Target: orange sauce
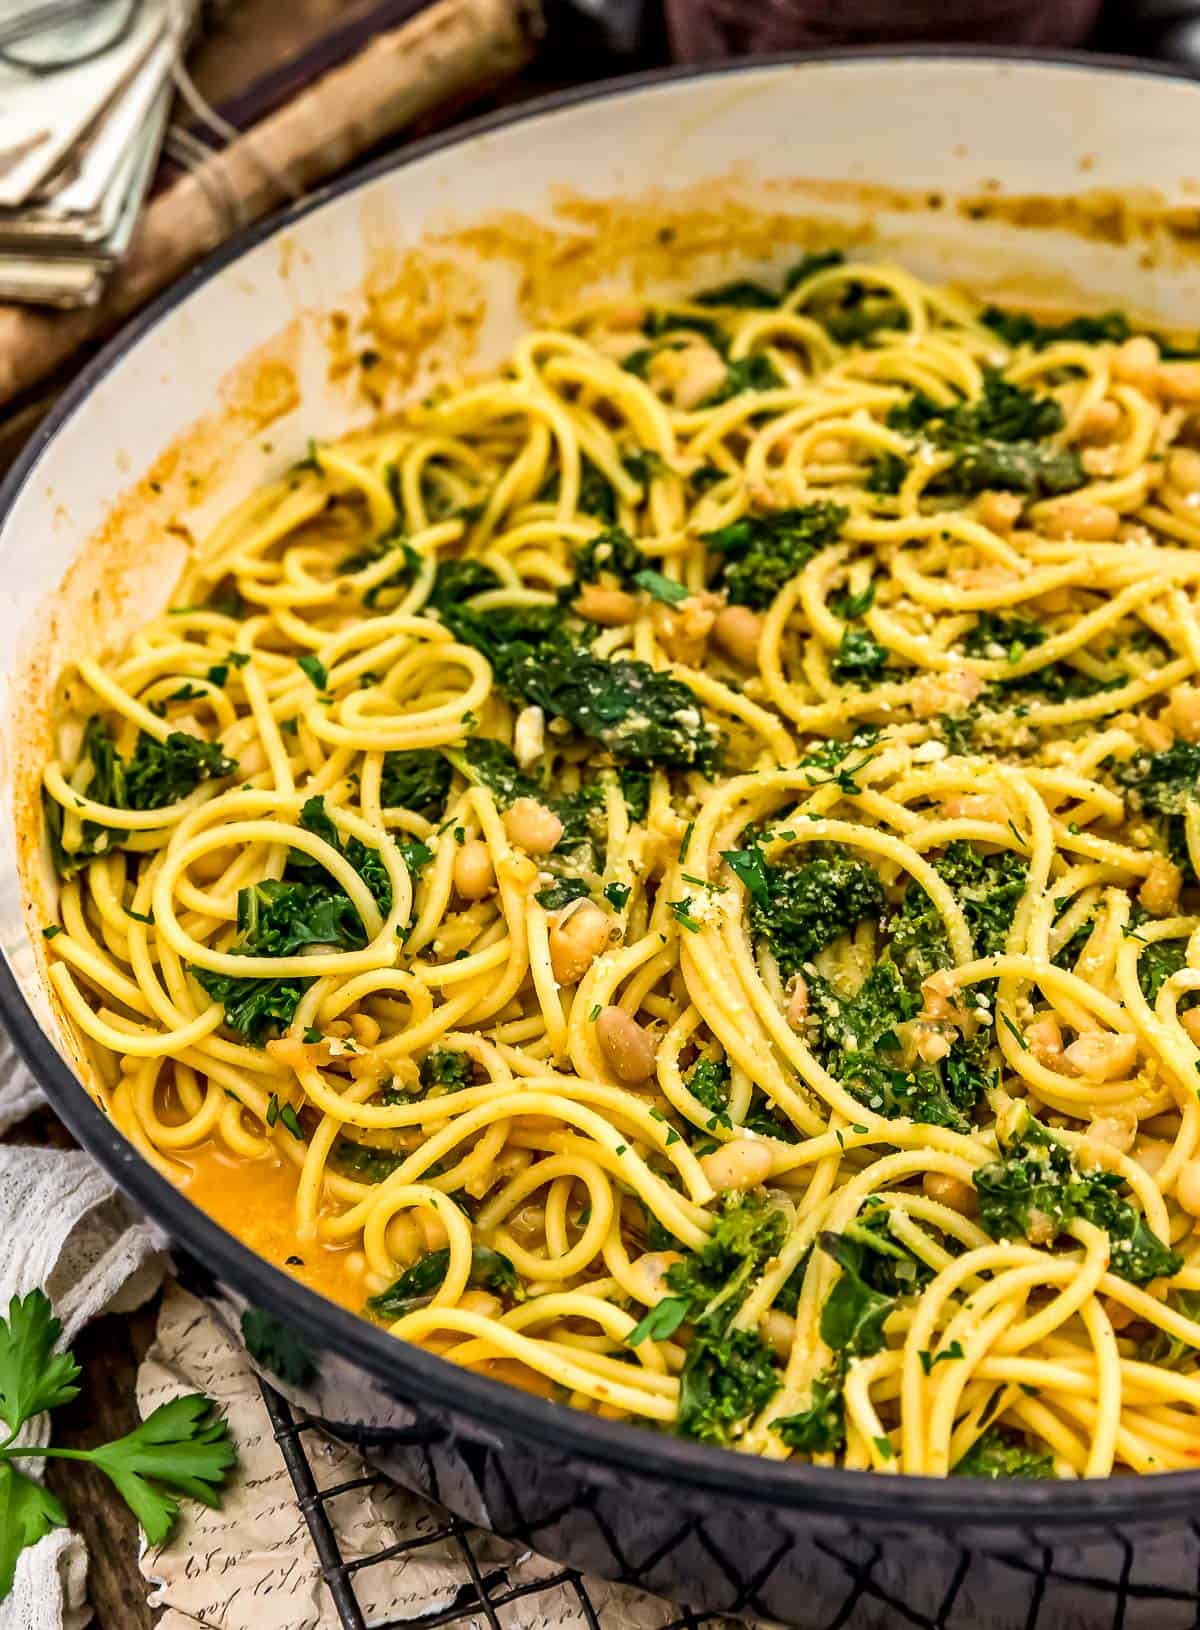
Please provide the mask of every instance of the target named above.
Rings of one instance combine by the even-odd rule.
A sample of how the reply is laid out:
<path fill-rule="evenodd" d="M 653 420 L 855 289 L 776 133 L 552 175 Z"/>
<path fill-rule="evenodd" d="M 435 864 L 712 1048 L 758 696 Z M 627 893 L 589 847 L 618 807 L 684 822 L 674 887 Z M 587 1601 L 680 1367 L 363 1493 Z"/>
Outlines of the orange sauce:
<path fill-rule="evenodd" d="M 232 1158 L 210 1141 L 179 1157 L 188 1171 L 181 1186 L 188 1197 L 223 1227 L 291 1277 L 332 1300 L 355 1311 L 361 1311 L 366 1293 L 361 1273 L 352 1269 L 353 1248 L 319 1241 L 301 1241 L 296 1234 L 294 1201 L 300 1169 L 279 1156 L 253 1161 Z"/>

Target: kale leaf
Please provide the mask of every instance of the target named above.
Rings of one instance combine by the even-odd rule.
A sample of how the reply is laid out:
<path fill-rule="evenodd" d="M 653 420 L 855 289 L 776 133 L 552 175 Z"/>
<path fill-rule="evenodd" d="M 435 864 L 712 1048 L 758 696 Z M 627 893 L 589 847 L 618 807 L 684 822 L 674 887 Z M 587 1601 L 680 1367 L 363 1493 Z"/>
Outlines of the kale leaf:
<path fill-rule="evenodd" d="M 967 633 L 964 643 L 965 654 L 979 658 L 1015 662 L 1027 651 L 1043 643 L 1047 635 L 1036 622 L 1018 615 L 1008 616 L 985 611 L 979 614 L 974 625 Z"/>
<path fill-rule="evenodd" d="M 707 548 L 721 552 L 725 559 L 716 584 L 726 590 L 731 602 L 761 609 L 769 605 L 783 588 L 819 551 L 836 542 L 849 511 L 839 505 L 822 502 L 766 514 L 744 516 L 724 527 L 701 535 Z"/>
<path fill-rule="evenodd" d="M 436 1049 L 427 1053 L 419 1064 L 419 1077 L 422 1097 L 437 1097 L 472 1086 L 474 1077 L 472 1060 L 468 1053 L 453 1049 Z"/>
<path fill-rule="evenodd" d="M 890 411 L 887 422 L 891 427 L 925 439 L 955 455 L 953 465 L 936 480 L 932 490 L 970 494 L 990 489 L 1008 490 L 1032 497 L 1044 497 L 1072 491 L 1086 483 L 1087 476 L 1075 450 L 1047 448 L 1040 443 L 1063 427 L 1064 417 L 1061 407 L 1053 397 L 1040 396 L 1004 378 L 997 370 L 985 369 L 981 396 L 945 409 L 920 391 Z"/>
<path fill-rule="evenodd" d="M 1127 801 L 1133 809 L 1163 817 L 1163 833 L 1171 857 L 1184 867 L 1186 878 L 1194 881 L 1186 839 L 1185 812 L 1188 805 L 1200 801 L 1200 743 L 1177 740 L 1167 749 L 1153 753 L 1141 752 L 1116 767 L 1113 779 L 1127 792 Z"/>
<path fill-rule="evenodd" d="M 1041 323 L 1028 314 L 989 305 L 981 314 L 980 320 L 1006 344 L 1012 348 L 1027 344 L 1038 350 L 1060 341 L 1076 341 L 1088 344 L 1110 343 L 1120 344 L 1130 337 L 1133 330 L 1128 318 L 1122 311 L 1114 310 L 1093 316 L 1081 315 L 1056 323 Z"/>
<path fill-rule="evenodd" d="M 440 612 L 478 594 L 492 590 L 501 586 L 500 580 L 494 571 L 482 562 L 471 558 L 453 558 L 439 564 L 426 606 Z"/>
<path fill-rule="evenodd" d="M 954 1466 L 951 1475 L 968 1476 L 993 1480 L 1022 1479 L 1048 1479 L 1054 1476 L 1053 1458 L 1050 1453 L 1029 1448 L 1018 1438 L 993 1427 L 984 1432 Z"/>
<path fill-rule="evenodd" d="M 787 1232 L 787 1214 L 759 1196 L 725 1196 L 722 1212 L 707 1243 L 667 1270 L 669 1294 L 625 1340 L 633 1347 L 649 1336 L 663 1340 L 685 1321 L 695 1325 L 680 1378 L 680 1393 L 676 1427 L 680 1434 L 715 1443 L 728 1443 L 741 1422 L 764 1407 L 780 1383 L 770 1350 L 754 1331 L 730 1329 L 734 1317 L 749 1290 L 782 1245 Z"/>
<path fill-rule="evenodd" d="M 385 754 L 381 772 L 380 795 L 382 806 L 389 808 L 400 808 L 432 817 L 443 810 L 450 787 L 453 772 L 449 761 L 436 748 L 391 751 Z"/>
<path fill-rule="evenodd" d="M 366 1308 L 375 1318 L 391 1322 L 428 1304 L 446 1277 L 450 1261 L 450 1249 L 444 1248 L 429 1253 L 417 1260 L 385 1290 L 367 1299 Z M 512 1262 L 505 1256 L 485 1246 L 475 1245 L 472 1251 L 472 1264 L 468 1280 L 469 1288 L 487 1289 L 512 1301 L 520 1300 L 523 1293 L 521 1283 Z"/>
<path fill-rule="evenodd" d="M 1110 1271 L 1137 1285 L 1158 1277 L 1172 1277 L 1182 1267 L 1182 1258 L 1154 1235 L 1142 1214 L 1119 1194 L 1124 1182 L 1117 1173 L 1079 1170 L 1068 1148 L 1027 1111 L 1020 1131 L 1004 1145 L 1002 1158 L 977 1169 L 974 1175 L 982 1227 L 995 1238 L 1033 1237 L 1041 1244 L 1050 1244 L 1076 1217 L 1089 1222 L 1110 1234 Z"/>
<path fill-rule="evenodd" d="M 884 893 L 876 871 L 837 845 L 819 845 L 810 850 L 808 859 L 799 862 L 789 857 L 777 865 L 769 863 L 758 849 L 729 852 L 734 856 L 757 855 L 759 861 L 751 874 L 762 878 L 760 884 L 750 887 L 750 923 L 754 935 L 767 941 L 785 978 L 795 973 L 821 949 L 868 917 L 878 917 L 884 909 Z M 747 862 L 734 868 L 746 883 Z"/>
<path fill-rule="evenodd" d="M 542 707 L 548 717 L 564 717 L 583 734 L 603 744 L 616 758 L 712 773 L 718 758 L 718 736 L 703 721 L 694 693 L 680 681 L 637 660 L 606 660 L 592 656 L 565 622 L 558 606 L 514 607 L 479 615 L 464 607 L 446 611 L 444 619 L 458 638 L 482 651 L 492 664 L 498 682 L 510 695 Z"/>
<path fill-rule="evenodd" d="M 78 761 L 90 763 L 90 776 L 79 790 L 93 801 L 119 809 L 150 810 L 161 808 L 187 797 L 204 781 L 235 774 L 237 763 L 226 756 L 218 743 L 206 741 L 183 732 L 171 732 L 163 742 L 143 731 L 139 734 L 132 757 L 125 761 L 117 751 L 113 734 L 102 718 L 95 714 L 86 723 Z M 70 877 L 95 856 L 123 846 L 128 835 L 90 821 L 82 822 L 82 842 L 69 852 L 62 847 L 63 809 L 55 800 L 44 794 L 45 817 L 56 866 L 61 876 Z"/>
<path fill-rule="evenodd" d="M 869 688 L 882 677 L 887 666 L 889 653 L 868 629 L 847 627 L 843 633 L 837 650 L 830 664 L 831 675 L 840 683 L 853 684 L 862 688 Z"/>

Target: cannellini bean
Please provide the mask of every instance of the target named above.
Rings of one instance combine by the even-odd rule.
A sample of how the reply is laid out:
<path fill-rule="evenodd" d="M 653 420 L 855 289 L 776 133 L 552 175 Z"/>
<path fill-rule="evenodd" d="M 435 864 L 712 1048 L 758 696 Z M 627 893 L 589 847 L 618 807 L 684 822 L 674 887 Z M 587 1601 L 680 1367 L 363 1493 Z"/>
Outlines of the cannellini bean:
<path fill-rule="evenodd" d="M 715 622 L 715 611 L 711 601 L 713 597 L 706 595 L 691 595 L 674 608 L 659 605 L 655 606 L 655 626 L 660 642 L 673 661 L 692 666 L 699 664 L 705 655 L 707 637 Z"/>
<path fill-rule="evenodd" d="M 942 969 L 929 976 L 922 984 L 923 1007 L 919 1016 L 924 1022 L 954 1022 L 962 1016 L 957 1004 L 958 991 L 953 976 L 953 970 Z"/>
<path fill-rule="evenodd" d="M 417 1225 L 423 1237 L 425 1250 L 430 1252 L 443 1249 L 448 1245 L 449 1239 L 446 1226 L 440 1215 L 431 1209 L 423 1207 L 414 1213 Z"/>
<path fill-rule="evenodd" d="M 1049 1068 L 1055 1068 L 1063 1054 L 1063 1041 L 1059 1023 L 1053 1015 L 1047 1014 L 1033 1021 L 1024 1031 L 1024 1039 L 1028 1049 L 1036 1061 Z"/>
<path fill-rule="evenodd" d="M 455 856 L 453 871 L 454 886 L 459 894 L 466 900 L 478 900 L 495 891 L 496 879 L 489 846 L 482 839 L 469 839 L 460 846 Z"/>
<path fill-rule="evenodd" d="M 778 1359 L 786 1362 L 790 1355 L 795 1335 L 795 1319 L 778 1309 L 770 1309 L 763 1318 L 760 1329 L 763 1339 Z"/>
<path fill-rule="evenodd" d="M 717 642 L 740 666 L 753 667 L 757 665 L 763 626 L 762 619 L 747 606 L 727 606 L 717 614 L 713 626 L 713 633 Z"/>
<path fill-rule="evenodd" d="M 636 1296 L 648 1306 L 654 1306 L 671 1292 L 666 1279 L 670 1268 L 684 1259 L 681 1253 L 673 1251 L 645 1253 L 630 1263 L 631 1288 Z"/>
<path fill-rule="evenodd" d="M 1086 1132 L 1085 1141 L 1124 1153 L 1132 1147 L 1137 1135 L 1137 1116 L 1127 1110 L 1123 1113 L 1117 1112 L 1099 1117 L 1092 1121 Z"/>
<path fill-rule="evenodd" d="M 913 1041 L 917 1055 L 926 1063 L 936 1063 L 947 1056 L 951 1049 L 953 1039 L 957 1032 L 953 1031 L 949 1034 L 937 1026 L 917 1022 L 913 1031 Z"/>
<path fill-rule="evenodd" d="M 747 1190 L 761 1185 L 771 1173 L 773 1158 L 767 1143 L 751 1138 L 735 1138 L 711 1153 L 700 1158 L 700 1164 L 710 1183 L 718 1190 Z"/>
<path fill-rule="evenodd" d="M 1161 362 L 1155 375 L 1160 393 L 1170 400 L 1190 404 L 1200 402 L 1200 364 L 1187 361 Z"/>
<path fill-rule="evenodd" d="M 991 821 L 1004 825 L 1008 819 L 1007 809 L 1002 798 L 998 794 L 986 793 L 955 794 L 941 802 L 941 814 L 948 819 L 966 819 Z"/>
<path fill-rule="evenodd" d="M 551 853 L 563 836 L 563 823 L 554 812 L 533 798 L 521 797 L 516 799 L 504 816 L 504 825 L 509 840 L 529 853 L 541 855 Z"/>
<path fill-rule="evenodd" d="M 1152 862 L 1149 870 L 1138 891 L 1138 900 L 1145 909 L 1158 916 L 1168 916 L 1177 906 L 1183 883 L 1182 870 L 1166 857 L 1156 856 Z"/>
<path fill-rule="evenodd" d="M 515 722 L 513 746 L 514 754 L 520 766 L 527 769 L 540 757 L 544 749 L 545 729 L 545 715 L 542 708 L 534 705 L 522 709 Z"/>
<path fill-rule="evenodd" d="M 1077 498 L 1067 498 L 1055 502 L 1044 511 L 1041 526 L 1042 535 L 1052 538 L 1074 538 L 1089 541 L 1107 541 L 1116 537 L 1120 524 L 1120 514 L 1112 507 Z"/>
<path fill-rule="evenodd" d="M 640 609 L 637 597 L 623 590 L 604 587 L 597 583 L 588 583 L 583 586 L 572 607 L 582 619 L 607 627 L 625 626 L 633 623 L 638 617 Z"/>
<path fill-rule="evenodd" d="M 1105 1082 L 1119 1078 L 1132 1070 L 1137 1060 L 1137 1037 L 1129 1033 L 1117 1033 L 1096 1030 L 1084 1033 L 1066 1047 L 1062 1059 L 1076 1073 L 1094 1082 Z"/>
<path fill-rule="evenodd" d="M 618 1006 L 610 1005 L 602 1010 L 595 1022 L 597 1040 L 606 1061 L 618 1078 L 629 1083 L 639 1083 L 651 1078 L 655 1068 L 655 1046 L 651 1034 Z"/>
<path fill-rule="evenodd" d="M 578 901 L 565 908 L 551 926 L 548 938 L 551 965 L 558 985 L 565 986 L 578 983 L 608 943 L 612 926 L 610 915 L 590 901 Z"/>
<path fill-rule="evenodd" d="M 1200 742 L 1200 687 L 1188 685 L 1179 685 L 1172 690 L 1166 711 L 1175 734 L 1187 741 L 1195 743 Z"/>
<path fill-rule="evenodd" d="M 1200 491 L 1200 452 L 1190 448 L 1173 448 L 1166 459 L 1166 471 L 1169 484 L 1179 489 L 1185 494 Z"/>
<path fill-rule="evenodd" d="M 1173 1147 L 1165 1141 L 1146 1137 L 1139 1137 L 1132 1151 L 1132 1158 L 1152 1177 L 1156 1175 Z"/>
<path fill-rule="evenodd" d="M 1121 421 L 1121 410 L 1117 403 L 1104 399 L 1092 404 L 1085 413 L 1078 428 L 1078 433 L 1082 438 L 1101 441 L 1111 439 Z"/>
<path fill-rule="evenodd" d="M 503 1304 L 498 1298 L 480 1289 L 467 1289 L 461 1296 L 457 1304 L 459 1309 L 489 1318 L 496 1317 L 502 1310 Z"/>
<path fill-rule="evenodd" d="M 1156 381 L 1160 358 L 1158 345 L 1146 335 L 1137 335 L 1122 344 L 1113 355 L 1112 372 L 1114 379 L 1143 390 L 1152 389 Z"/>
<path fill-rule="evenodd" d="M 676 405 L 685 412 L 696 408 L 723 385 L 726 377 L 726 364 L 713 347 L 706 345 L 691 345 L 683 351 L 684 365 L 675 383 L 674 396 Z"/>
<path fill-rule="evenodd" d="M 980 522 L 994 532 L 1007 537 L 1022 514 L 1023 500 L 1015 494 L 990 491 L 982 494 L 976 504 L 976 514 Z"/>
<path fill-rule="evenodd" d="M 1175 1193 L 1175 1197 L 1182 1209 L 1193 1217 L 1200 1218 L 1200 1160 L 1192 1159 L 1185 1163 L 1178 1177 Z"/>
<path fill-rule="evenodd" d="M 973 1217 L 978 1211 L 978 1199 L 974 1186 L 951 1174 L 933 1171 L 924 1173 L 922 1181 L 923 1192 L 927 1198 L 944 1205 L 966 1217 Z"/>
<path fill-rule="evenodd" d="M 785 1009 L 785 1016 L 789 1025 L 798 1030 L 804 1027 L 809 1009 L 809 993 L 807 984 L 802 975 L 798 973 L 794 978 Z"/>
<path fill-rule="evenodd" d="M 424 1253 L 424 1236 L 412 1214 L 402 1213 L 390 1218 L 385 1233 L 385 1240 L 389 1254 L 397 1265 L 407 1266 Z"/>
<path fill-rule="evenodd" d="M 933 717 L 944 712 L 961 712 L 977 698 L 984 688 L 984 681 L 974 671 L 963 669 L 952 672 L 936 672 L 923 675 L 912 684 L 912 709 L 918 717 Z"/>

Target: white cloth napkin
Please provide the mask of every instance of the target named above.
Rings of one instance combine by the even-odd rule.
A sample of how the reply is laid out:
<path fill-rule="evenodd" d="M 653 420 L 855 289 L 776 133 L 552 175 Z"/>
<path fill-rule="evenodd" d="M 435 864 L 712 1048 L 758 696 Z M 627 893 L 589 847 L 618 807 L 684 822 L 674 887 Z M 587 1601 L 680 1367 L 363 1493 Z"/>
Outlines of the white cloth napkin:
<path fill-rule="evenodd" d="M 0 1146 L 0 1309 L 6 1311 L 11 1298 L 41 1287 L 52 1299 L 67 1343 L 88 1320 L 105 1311 L 130 1311 L 156 1291 L 167 1267 L 166 1239 L 153 1225 L 136 1217 L 92 1159 L 79 1152 L 8 1144 Z M 18 1557 L 14 1589 L 0 1607 L 0 1630 L 79 1630 L 92 1615 L 86 1600 L 87 1555 L 82 1540 L 68 1529 L 55 1530 Z M 8 1038 L 0 1031 L 0 1133 L 12 1127 L 34 1108 L 41 1096 L 31 1076 L 17 1058 Z M 45 1442 L 48 1424 L 44 1418 L 23 1433 L 23 1441 Z M 22 1468 L 36 1476 L 35 1462 L 25 1461 Z"/>

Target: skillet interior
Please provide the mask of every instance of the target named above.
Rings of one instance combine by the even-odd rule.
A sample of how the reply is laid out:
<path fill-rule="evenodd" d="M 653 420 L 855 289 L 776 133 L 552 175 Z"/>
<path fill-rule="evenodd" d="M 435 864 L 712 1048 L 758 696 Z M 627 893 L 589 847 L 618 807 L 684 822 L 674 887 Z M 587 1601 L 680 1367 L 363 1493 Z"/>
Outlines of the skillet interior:
<path fill-rule="evenodd" d="M 515 296 L 544 311 L 591 282 L 638 277 L 662 287 L 694 282 L 711 267 L 746 269 L 786 260 L 789 246 L 818 237 L 863 240 L 931 275 L 954 273 L 1003 296 L 1122 303 L 1161 321 L 1185 321 L 1200 308 L 1200 262 L 1190 248 L 1198 212 L 1183 165 L 1200 115 L 1200 89 L 1169 77 L 1116 74 L 1102 66 L 935 54 L 914 58 L 865 54 L 663 77 L 532 108 L 407 151 L 237 240 L 133 324 L 80 377 L 0 493 L 0 546 L 12 586 L 0 613 L 6 659 L 4 860 L 0 886 L 0 1011 L 64 1119 L 129 1193 L 234 1294 L 283 1316 L 318 1349 L 414 1407 L 453 1410 L 452 1429 L 494 1444 L 517 1440 L 608 1478 L 637 1473 L 773 1510 L 844 1512 L 882 1523 L 895 1515 L 894 1486 L 865 1474 L 758 1462 L 564 1411 L 406 1347 L 297 1286 L 224 1233 L 144 1164 L 77 1084 L 88 1065 L 52 1013 L 41 975 L 39 926 L 48 883 L 36 833 L 36 788 L 55 673 L 70 651 L 118 642 L 162 601 L 182 557 L 213 515 L 302 452 L 308 434 L 334 435 L 374 413 L 344 357 L 379 333 L 398 335 L 399 390 L 419 390 L 440 367 L 487 366 L 528 317 Z M 972 1519 L 993 1524 L 1119 1522 L 1180 1517 L 1200 1493 L 1200 1472 L 1136 1482 L 972 1487 Z M 904 1481 L 906 1513 L 931 1524 L 962 1517 L 961 1489 L 927 1479 Z M 501 196 L 529 217 L 498 219 L 490 207 Z M 561 184 L 577 190 L 554 207 L 547 194 Z M 779 134 L 802 131 L 802 158 Z M 358 1413 L 384 1427 L 374 1404 Z"/>

